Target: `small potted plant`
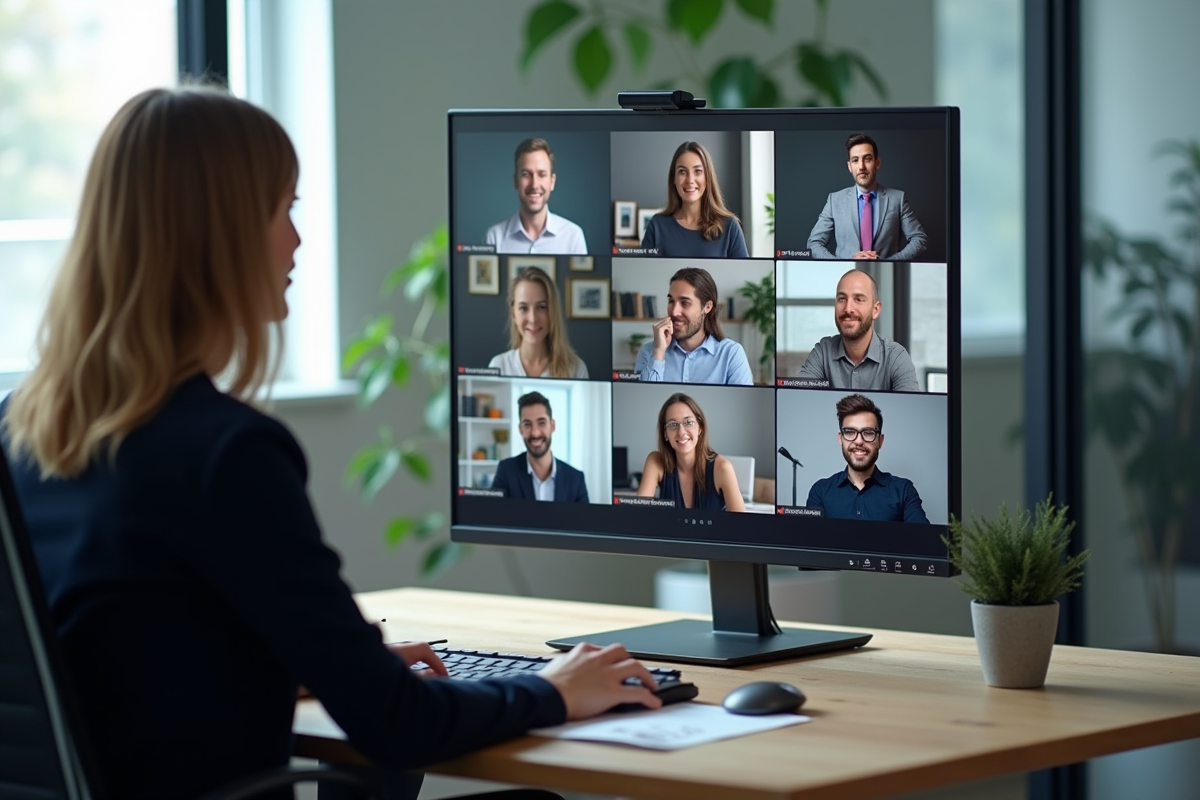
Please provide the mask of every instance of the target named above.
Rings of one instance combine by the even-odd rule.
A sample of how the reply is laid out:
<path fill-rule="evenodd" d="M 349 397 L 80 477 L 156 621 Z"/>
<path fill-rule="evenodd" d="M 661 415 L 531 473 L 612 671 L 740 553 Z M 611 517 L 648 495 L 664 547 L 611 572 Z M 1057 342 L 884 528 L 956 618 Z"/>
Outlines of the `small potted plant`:
<path fill-rule="evenodd" d="M 644 343 L 650 338 L 649 334 L 643 333 L 635 333 L 630 335 L 628 342 L 630 354 L 636 358 Z"/>
<path fill-rule="evenodd" d="M 1049 498 L 1038 505 L 1033 515 L 1021 510 L 1013 519 L 1003 505 L 995 519 L 951 520 L 947 541 L 951 562 L 964 575 L 960 587 L 974 598 L 971 605 L 973 626 L 987 685 L 1003 688 L 1034 688 L 1044 685 L 1057 628 L 1059 605 L 1056 598 L 1079 587 L 1088 550 L 1067 558 L 1066 553 L 1074 523 L 1066 520 L 1066 508 L 1057 508 Z"/>

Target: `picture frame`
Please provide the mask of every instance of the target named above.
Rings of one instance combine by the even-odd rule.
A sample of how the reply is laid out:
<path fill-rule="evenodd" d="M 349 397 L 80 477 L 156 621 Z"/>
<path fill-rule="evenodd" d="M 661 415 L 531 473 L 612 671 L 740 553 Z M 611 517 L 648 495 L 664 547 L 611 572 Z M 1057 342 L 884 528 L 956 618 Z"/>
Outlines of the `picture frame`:
<path fill-rule="evenodd" d="M 635 201 L 617 200 L 614 203 L 614 236 L 619 237 L 633 237 L 637 230 L 637 205 Z"/>
<path fill-rule="evenodd" d="M 539 268 L 547 274 L 556 285 L 556 258 L 552 256 L 517 255 L 508 257 L 508 267 L 510 286 L 524 270 L 531 267 Z"/>
<path fill-rule="evenodd" d="M 610 299 L 610 282 L 608 278 L 569 278 L 567 288 L 568 304 L 568 319 L 607 319 L 611 318 Z"/>
<path fill-rule="evenodd" d="M 644 239 L 646 231 L 651 219 L 656 215 L 662 212 L 663 208 L 639 208 L 637 214 L 637 237 L 640 241 Z"/>
<path fill-rule="evenodd" d="M 594 260 L 593 256 L 572 256 L 570 259 L 570 271 L 594 271 Z"/>
<path fill-rule="evenodd" d="M 469 255 L 467 264 L 468 278 L 467 283 L 468 293 L 478 295 L 499 295 L 499 256 L 492 254 L 484 254 L 482 255 Z"/>

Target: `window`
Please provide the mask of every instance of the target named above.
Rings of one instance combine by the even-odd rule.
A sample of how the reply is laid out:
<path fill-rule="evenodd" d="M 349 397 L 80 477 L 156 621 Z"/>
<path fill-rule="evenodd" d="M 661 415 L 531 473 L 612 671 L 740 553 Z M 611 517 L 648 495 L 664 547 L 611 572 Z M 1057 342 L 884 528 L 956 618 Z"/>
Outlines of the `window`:
<path fill-rule="evenodd" d="M 148 87 L 174 84 L 177 75 L 175 0 L 107 0 L 103 3 L 80 3 L 75 0 L 0 0 L 0 186 L 4 187 L 0 195 L 0 390 L 11 387 L 33 362 L 36 331 L 50 286 L 72 231 L 86 168 L 102 129 L 124 101 Z"/>
<path fill-rule="evenodd" d="M 962 311 L 962 333 L 967 347 L 971 340 L 1011 339 L 1013 353 L 1019 352 L 1024 330 L 1024 129 L 1023 96 L 1022 4 L 1011 0 L 935 0 L 935 102 L 961 107 Z"/>

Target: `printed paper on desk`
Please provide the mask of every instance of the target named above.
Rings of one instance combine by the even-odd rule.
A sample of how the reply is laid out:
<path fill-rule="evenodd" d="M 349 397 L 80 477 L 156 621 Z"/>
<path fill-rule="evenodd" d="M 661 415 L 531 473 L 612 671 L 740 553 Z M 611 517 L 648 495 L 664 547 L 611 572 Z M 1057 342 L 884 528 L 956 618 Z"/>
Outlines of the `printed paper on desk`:
<path fill-rule="evenodd" d="M 657 750 L 673 750 L 780 728 L 810 721 L 810 717 L 792 714 L 749 716 L 732 714 L 717 706 L 692 703 L 683 703 L 658 710 L 605 715 L 600 717 L 548 728 L 532 730 L 531 734 L 552 738 L 622 744 Z"/>

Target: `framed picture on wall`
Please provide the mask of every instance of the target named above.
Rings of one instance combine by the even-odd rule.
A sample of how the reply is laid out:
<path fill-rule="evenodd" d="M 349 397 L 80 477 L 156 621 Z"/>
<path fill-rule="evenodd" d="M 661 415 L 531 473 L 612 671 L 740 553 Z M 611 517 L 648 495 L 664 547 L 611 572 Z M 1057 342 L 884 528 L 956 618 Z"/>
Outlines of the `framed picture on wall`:
<path fill-rule="evenodd" d="M 508 257 L 509 277 L 510 285 L 526 269 L 533 267 L 540 269 L 547 274 L 551 281 L 556 281 L 556 260 L 554 256 L 537 256 L 523 255 Z"/>
<path fill-rule="evenodd" d="M 569 278 L 567 290 L 568 298 L 568 317 L 574 319 L 610 319 L 610 284 L 608 278 Z"/>
<path fill-rule="evenodd" d="M 651 219 L 656 215 L 660 213 L 663 209 L 659 208 L 643 208 L 638 210 L 637 217 L 637 236 L 639 240 L 644 239 L 645 233 Z"/>
<path fill-rule="evenodd" d="M 472 255 L 468 257 L 468 294 L 497 295 L 499 291 L 499 259 L 497 255 L 491 254 L 484 255 Z"/>
<path fill-rule="evenodd" d="M 616 200 L 614 204 L 614 232 L 616 237 L 632 237 L 636 235 L 636 215 L 637 205 L 635 201 Z"/>
<path fill-rule="evenodd" d="M 591 256 L 572 256 L 570 259 L 570 269 L 573 271 L 594 271 L 594 258 Z"/>

